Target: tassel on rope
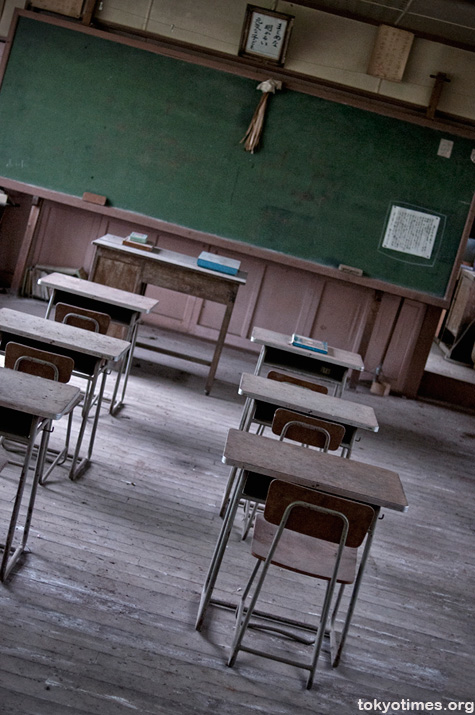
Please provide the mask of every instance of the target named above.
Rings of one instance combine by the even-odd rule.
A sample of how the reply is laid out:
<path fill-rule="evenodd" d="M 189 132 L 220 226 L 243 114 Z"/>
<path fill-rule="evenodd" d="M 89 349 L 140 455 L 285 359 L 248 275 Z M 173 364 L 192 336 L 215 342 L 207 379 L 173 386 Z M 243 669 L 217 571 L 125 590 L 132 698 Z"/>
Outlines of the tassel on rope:
<path fill-rule="evenodd" d="M 281 89 L 283 82 L 270 79 L 258 84 L 257 89 L 263 93 L 244 137 L 242 138 L 240 143 L 244 143 L 245 150 L 249 152 L 254 153 L 260 142 L 263 130 L 266 108 L 271 93 L 275 93 L 275 89 Z"/>

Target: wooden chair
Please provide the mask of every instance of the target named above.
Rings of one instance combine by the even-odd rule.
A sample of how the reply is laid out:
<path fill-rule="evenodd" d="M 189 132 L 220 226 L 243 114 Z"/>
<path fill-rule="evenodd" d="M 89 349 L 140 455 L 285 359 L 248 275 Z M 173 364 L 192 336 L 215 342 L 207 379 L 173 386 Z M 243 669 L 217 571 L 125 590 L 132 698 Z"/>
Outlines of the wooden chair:
<path fill-rule="evenodd" d="M 340 585 L 330 620 L 330 639 L 333 644 L 335 620 L 345 585 L 353 583 L 355 579 L 358 547 L 362 544 L 375 518 L 375 512 L 370 506 L 325 494 L 290 483 L 273 480 L 269 487 L 264 513 L 257 516 L 251 550 L 257 561 L 242 595 L 237 614 L 234 637 L 228 662 L 232 667 L 240 650 L 309 670 L 306 687 L 311 689 L 336 586 Z M 327 581 L 327 585 L 318 624 L 309 627 L 307 617 L 304 624 L 279 617 L 274 619 L 267 611 L 258 613 L 256 606 L 271 565 L 315 579 Z M 255 645 L 255 637 L 247 633 L 249 627 L 286 636 L 285 645 L 281 652 L 271 652 Z M 293 658 L 289 653 L 289 637 L 313 647 L 310 659 L 306 662 L 297 652 Z M 300 627 L 313 633 L 311 641 L 304 638 Z M 282 628 L 284 624 L 296 626 L 297 632 Z M 264 620 L 256 622 L 250 618 L 263 616 Z M 307 609 L 313 613 L 315 607 L 312 602 Z M 301 604 L 301 592 L 297 602 Z"/>
<path fill-rule="evenodd" d="M 59 302 L 56 305 L 54 318 L 56 322 L 60 322 L 89 331 L 103 334 L 107 334 L 112 319 L 109 314 Z M 87 385 L 83 402 L 83 414 L 90 411 L 91 407 L 97 402 L 99 396 L 93 394 L 96 377 L 86 370 L 75 373 L 86 379 Z M 104 387 L 105 373 L 100 390 Z"/>
<path fill-rule="evenodd" d="M 339 449 L 345 433 L 345 427 L 339 424 L 300 414 L 290 410 L 278 408 L 275 412 L 272 424 L 272 433 L 279 435 L 281 440 L 285 438 L 297 441 L 306 446 L 311 445 L 324 451 L 335 451 Z"/>
<path fill-rule="evenodd" d="M 5 348 L 5 367 L 59 382 L 66 383 L 70 380 L 74 367 L 74 361 L 71 357 L 42 350 L 14 342 L 8 342 Z M 69 416 L 65 443 L 45 472 L 44 465 L 39 465 L 40 471 L 39 483 L 44 484 L 54 467 L 65 462 L 68 455 L 72 423 L 72 411 Z M 40 420 L 37 428 L 39 433 L 43 428 L 43 424 Z M 16 441 L 12 436 L 8 441 Z M 22 430 L 15 429 L 16 433 Z M 23 419 L 19 415 L 18 419 Z"/>
<path fill-rule="evenodd" d="M 328 394 L 328 389 L 327 387 L 311 381 L 305 380 L 295 375 L 283 373 L 275 371 L 271 371 L 266 375 L 267 379 L 273 380 L 278 382 L 291 384 L 322 394 Z M 258 424 L 257 434 L 262 434 L 266 428 L 271 426 L 275 411 L 277 406 L 264 402 L 260 402 L 256 406 L 252 421 Z"/>
<path fill-rule="evenodd" d="M 338 450 L 345 432 L 344 426 L 307 416 L 290 410 L 278 408 L 275 413 L 272 425 L 272 432 L 279 436 L 279 440 L 287 439 L 298 442 L 304 447 L 311 446 L 325 452 Z M 242 533 L 242 540 L 246 539 L 253 522 L 258 506 L 264 502 L 266 497 L 253 500 L 249 497 L 243 500 L 244 510 L 244 519 Z M 249 495 L 255 488 L 262 497 L 262 487 L 257 485 L 270 484 L 270 479 L 261 475 L 255 475 L 247 479 L 249 487 L 245 494 Z"/>
<path fill-rule="evenodd" d="M 111 318 L 108 314 L 79 307 L 63 303 L 57 303 L 55 311 L 55 320 L 70 325 L 102 334 L 106 334 L 110 326 Z"/>

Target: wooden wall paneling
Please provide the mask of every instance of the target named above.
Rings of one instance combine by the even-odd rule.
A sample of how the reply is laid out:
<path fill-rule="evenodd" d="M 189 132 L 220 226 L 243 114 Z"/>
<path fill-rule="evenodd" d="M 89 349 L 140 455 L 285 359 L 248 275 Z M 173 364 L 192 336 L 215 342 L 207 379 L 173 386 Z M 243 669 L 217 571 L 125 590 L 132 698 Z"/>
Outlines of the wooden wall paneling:
<path fill-rule="evenodd" d="M 8 191 L 9 198 L 13 206 L 8 205 L 0 210 L 0 286 L 7 287 L 11 285 L 16 268 L 19 263 L 19 257 L 29 218 L 32 205 L 32 196 L 16 192 Z"/>
<path fill-rule="evenodd" d="M 342 348 L 361 352 L 367 367 L 363 377 L 372 379 L 374 369 L 379 365 L 392 329 L 400 300 L 398 296 L 380 292 L 381 299 L 372 331 L 370 318 L 375 311 L 375 290 L 346 280 L 337 280 L 294 266 L 217 247 L 218 252 L 239 258 L 249 275 L 248 284 L 240 290 L 227 339 L 227 344 L 252 350 L 253 346 L 248 339 L 255 325 L 289 333 L 296 330 L 315 337 L 319 336 Z M 211 248 L 209 244 L 92 211 L 44 200 L 42 210 L 34 209 L 38 218 L 36 230 L 31 222 L 20 247 L 22 254 L 17 262 L 17 280 L 23 279 L 19 269 L 29 253 L 28 265 L 37 264 L 91 269 L 94 252 L 92 240 L 108 232 L 125 236 L 133 230 L 143 231 L 160 246 L 196 256 L 201 250 Z M 425 304 L 407 300 L 387 352 L 384 369 L 391 378 L 394 390 L 416 395 L 431 340 L 432 320 L 425 324 L 424 315 L 439 314 L 440 309 L 426 310 Z M 221 307 L 175 292 L 149 286 L 147 291 L 160 301 L 157 311 L 146 319 L 150 324 L 211 339 L 215 338 Z M 126 290 L 140 290 L 127 272 L 119 276 L 120 284 Z M 103 282 L 110 282 L 112 266 L 104 268 Z"/>
<path fill-rule="evenodd" d="M 264 275 L 252 318 L 252 327 L 256 326 L 289 334 L 297 330 L 301 316 L 302 306 L 305 302 L 307 294 L 312 291 L 312 285 L 313 277 L 311 273 L 269 261 L 266 266 Z"/>
<path fill-rule="evenodd" d="M 92 261 L 93 253 L 91 242 L 97 236 L 103 222 L 102 215 L 45 200 L 43 203 L 38 223 L 37 231 L 28 265 L 47 265 L 59 267 L 78 268 L 86 268 Z"/>
<path fill-rule="evenodd" d="M 155 326 L 178 331 L 194 333 L 193 327 L 196 320 L 194 314 L 197 304 L 201 304 L 204 301 L 192 296 L 151 285 L 148 285 L 144 295 L 151 297 L 159 301 L 153 312 L 145 317 L 144 322 Z"/>
<path fill-rule="evenodd" d="M 38 221 L 40 216 L 42 200 L 32 196 L 32 201 L 28 217 L 26 228 L 20 247 L 11 285 L 13 291 L 18 293 L 21 289 L 23 285 L 25 274 L 32 248 L 33 248 Z"/>
<path fill-rule="evenodd" d="M 375 372 L 383 359 L 386 347 L 388 343 L 401 298 L 388 294 L 382 294 L 372 332 L 364 358 L 365 369 L 362 375 L 363 379 L 373 379 L 375 376 Z"/>
<path fill-rule="evenodd" d="M 390 382 L 392 390 L 396 392 L 403 392 L 407 374 L 410 372 L 412 359 L 426 311 L 426 306 L 422 303 L 405 299 L 390 339 L 389 347 L 383 363 L 382 370 L 383 377 Z"/>
<path fill-rule="evenodd" d="M 329 344 L 342 349 L 358 352 L 360 343 L 364 330 L 366 317 L 371 303 L 372 292 L 356 285 L 341 283 L 326 279 L 319 303 L 316 307 L 314 322 L 309 336 L 319 339 L 326 340 Z"/>
<path fill-rule="evenodd" d="M 310 336 L 312 333 L 316 310 L 317 310 L 320 303 L 322 294 L 325 286 L 326 280 L 323 276 L 312 275 L 310 285 L 304 297 L 301 307 L 299 318 L 295 327 L 295 331 L 303 335 Z"/>
<path fill-rule="evenodd" d="M 401 386 L 401 392 L 409 398 L 414 398 L 417 396 L 420 384 L 424 374 L 425 367 L 437 329 L 438 324 L 441 317 L 442 310 L 436 306 L 426 305 L 424 318 L 414 348 L 412 358 L 405 375 L 403 384 Z"/>

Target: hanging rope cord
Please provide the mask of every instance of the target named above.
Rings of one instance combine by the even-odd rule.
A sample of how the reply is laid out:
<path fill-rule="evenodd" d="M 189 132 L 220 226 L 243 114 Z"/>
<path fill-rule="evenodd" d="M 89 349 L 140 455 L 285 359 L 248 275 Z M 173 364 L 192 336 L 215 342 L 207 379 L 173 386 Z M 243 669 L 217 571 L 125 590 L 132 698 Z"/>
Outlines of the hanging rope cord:
<path fill-rule="evenodd" d="M 276 89 L 281 89 L 282 82 L 270 79 L 260 83 L 257 87 L 262 93 L 259 103 L 256 109 L 246 132 L 240 143 L 244 143 L 245 150 L 253 154 L 260 142 L 263 130 L 267 105 L 270 95 L 275 93 Z"/>

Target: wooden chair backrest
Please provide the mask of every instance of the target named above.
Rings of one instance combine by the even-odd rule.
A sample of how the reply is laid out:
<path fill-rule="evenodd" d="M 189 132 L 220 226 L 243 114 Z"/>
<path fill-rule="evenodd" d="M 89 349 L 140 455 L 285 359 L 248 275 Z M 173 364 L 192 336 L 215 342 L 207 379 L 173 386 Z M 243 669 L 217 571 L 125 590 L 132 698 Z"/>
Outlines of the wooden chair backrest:
<path fill-rule="evenodd" d="M 102 334 L 106 334 L 110 324 L 111 319 L 108 314 L 79 307 L 63 303 L 57 303 L 55 311 L 55 321 L 63 323 Z"/>
<path fill-rule="evenodd" d="M 74 366 L 74 360 L 68 356 L 53 353 L 17 343 L 13 342 L 9 342 L 6 346 L 5 351 L 5 367 L 31 374 L 65 383 L 69 382 Z"/>
<path fill-rule="evenodd" d="M 287 507 L 295 502 L 303 502 L 334 511 L 346 516 L 349 526 L 346 542 L 346 546 L 356 548 L 360 546 L 373 521 L 375 513 L 371 506 L 320 492 L 294 484 L 274 479 L 270 485 L 265 505 L 264 517 L 268 522 L 278 525 L 281 521 Z M 291 512 L 285 528 L 316 538 L 336 543 L 340 541 L 343 525 L 342 519 L 335 515 L 296 506 Z"/>
<path fill-rule="evenodd" d="M 345 433 L 345 428 L 341 425 L 298 413 L 284 408 L 278 408 L 275 413 L 272 424 L 272 429 L 273 433 L 288 439 L 319 448 L 333 451 L 339 448 Z M 329 437 L 329 443 L 327 444 L 327 434 Z"/>
<path fill-rule="evenodd" d="M 328 387 L 310 381 L 304 380 L 293 375 L 282 373 L 275 371 L 271 371 L 267 374 L 267 378 L 273 380 L 287 383 L 292 384 L 323 394 L 328 394 Z"/>

